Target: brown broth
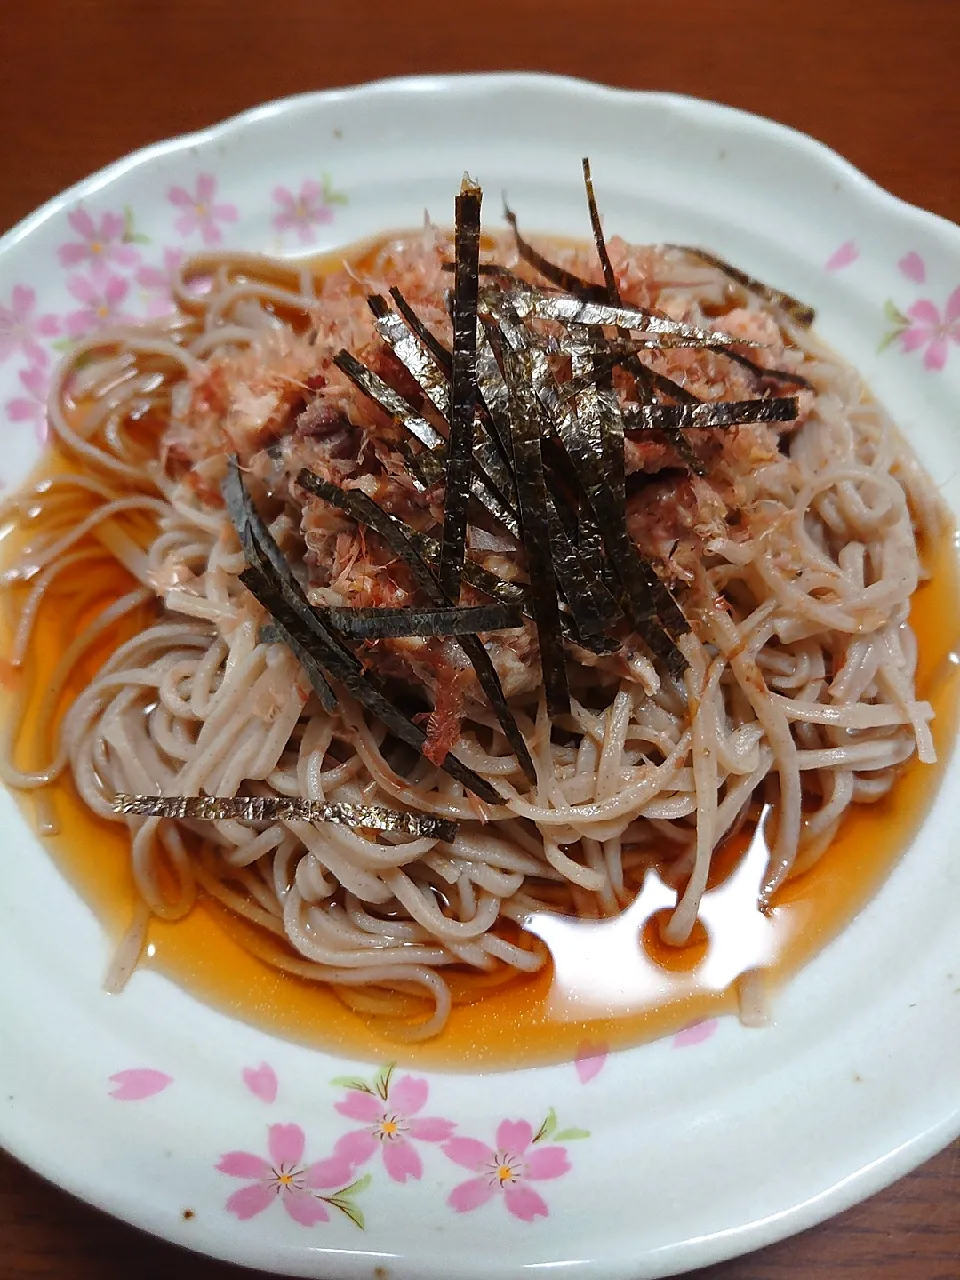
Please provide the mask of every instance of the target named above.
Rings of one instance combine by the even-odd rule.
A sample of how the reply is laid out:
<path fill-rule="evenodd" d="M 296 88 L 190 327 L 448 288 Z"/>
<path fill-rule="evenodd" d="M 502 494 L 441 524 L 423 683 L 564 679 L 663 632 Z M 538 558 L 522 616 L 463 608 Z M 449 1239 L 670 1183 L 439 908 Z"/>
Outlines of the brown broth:
<path fill-rule="evenodd" d="M 536 975 L 518 977 L 472 1003 L 457 1005 L 441 1036 L 424 1044 L 398 1044 L 342 1003 L 328 988 L 278 971 L 243 948 L 246 925 L 206 898 L 180 923 L 151 922 L 144 965 L 162 973 L 203 1002 L 276 1035 L 335 1053 L 462 1070 L 527 1065 L 573 1058 L 585 1046 L 614 1048 L 659 1038 L 700 1020 L 737 1010 L 737 979 L 758 969 L 772 988 L 796 972 L 860 911 L 912 840 L 938 786 L 956 728 L 960 688 L 960 585 L 954 537 L 929 550 L 931 578 L 914 596 L 910 618 L 919 642 L 917 691 L 934 706 L 933 733 L 940 761 L 935 767 L 909 762 L 887 798 L 849 813 L 828 850 L 811 869 L 787 882 L 765 915 L 755 905 L 766 857 L 762 823 L 744 829 L 714 856 L 718 868 L 703 899 L 700 924 L 688 948 L 668 948 L 659 941 L 658 918 L 674 898 L 653 870 L 633 904 L 614 920 L 580 921 L 538 912 L 528 926 L 548 944 L 553 961 Z M 88 812 L 67 776 L 39 793 L 24 793 L 19 799 L 41 833 L 53 812 L 57 831 L 39 837 L 54 861 L 99 917 L 113 946 L 128 928 L 135 906 L 127 830 Z M 128 574 L 105 559 L 102 570 L 59 578 L 42 607 L 26 665 L 19 670 L 0 657 L 0 682 L 5 714 L 13 715 L 19 689 L 31 689 L 18 741 L 29 744 L 35 736 L 39 697 L 66 645 L 83 624 L 134 585 Z M 115 647 L 139 628 L 145 614 L 117 625 L 78 665 L 65 692 L 64 706 L 81 691 Z M 15 528 L 5 535 L 1 559 L 9 566 L 21 555 L 30 531 Z M 34 480 L 75 468 L 61 453 L 50 450 Z M 379 240 L 350 256 L 359 267 L 383 242 Z M 332 255 L 314 268 L 330 272 L 343 259 Z"/>

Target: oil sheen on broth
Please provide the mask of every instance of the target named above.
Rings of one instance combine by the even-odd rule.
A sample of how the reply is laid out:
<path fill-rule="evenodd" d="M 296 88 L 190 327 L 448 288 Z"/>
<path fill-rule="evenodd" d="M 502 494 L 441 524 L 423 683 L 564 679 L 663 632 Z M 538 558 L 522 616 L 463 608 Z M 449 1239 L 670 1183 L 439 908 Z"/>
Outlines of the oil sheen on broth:
<path fill-rule="evenodd" d="M 247 926 L 207 898 L 180 922 L 152 921 L 143 966 L 158 970 L 199 999 L 272 1033 L 328 1051 L 454 1069 L 529 1065 L 572 1058 L 584 1044 L 613 1048 L 650 1040 L 737 1008 L 739 980 L 755 972 L 771 991 L 812 957 L 849 922 L 878 887 L 913 837 L 938 785 L 943 763 L 926 767 L 911 759 L 888 795 L 872 805 L 858 805 L 845 817 L 831 846 L 811 869 L 789 878 L 765 913 L 756 907 L 767 856 L 764 813 L 747 823 L 716 855 L 698 924 L 686 948 L 667 947 L 659 941 L 658 917 L 675 902 L 675 893 L 650 869 L 635 901 L 615 919 L 583 921 L 537 912 L 527 926 L 547 944 L 552 963 L 454 1009 L 441 1036 L 413 1045 L 393 1043 L 324 987 L 281 972 L 253 956 L 241 943 Z M 22 802 L 52 857 L 101 920 L 107 935 L 103 962 L 130 923 L 135 905 L 127 829 L 94 816 L 79 799 L 67 772 L 55 785 Z M 923 550 L 932 575 L 912 599 L 911 622 L 918 638 L 917 695 L 934 707 L 933 734 L 940 762 L 946 758 L 956 725 L 960 676 L 960 603 L 955 538 Z M 130 589 L 133 581 L 119 566 L 104 575 L 59 579 L 40 612 L 27 665 L 18 671 L 3 659 L 0 676 L 8 716 L 21 686 L 44 690 L 68 642 L 88 620 Z M 64 706 L 80 692 L 110 653 L 138 629 L 141 618 L 127 617 L 83 658 L 65 691 Z M 29 518 L 23 530 L 6 532 L 2 560 L 10 565 L 29 538 Z M 35 480 L 74 468 L 61 453 L 49 451 Z M 22 720 L 21 741 L 30 741 L 39 700 L 34 696 Z"/>

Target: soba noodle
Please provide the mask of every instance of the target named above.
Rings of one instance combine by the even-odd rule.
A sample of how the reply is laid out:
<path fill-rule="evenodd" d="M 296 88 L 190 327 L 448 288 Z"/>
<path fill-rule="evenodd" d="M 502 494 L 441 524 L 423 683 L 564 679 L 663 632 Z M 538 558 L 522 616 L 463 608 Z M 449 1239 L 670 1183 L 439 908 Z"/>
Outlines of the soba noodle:
<path fill-rule="evenodd" d="M 338 348 L 376 353 L 365 294 L 398 284 L 437 334 L 450 331 L 443 296 L 450 237 L 431 228 L 322 278 L 300 266 L 236 254 L 210 255 L 185 263 L 169 319 L 96 335 L 77 345 L 53 382 L 50 428 L 73 467 L 8 500 L 6 513 L 25 517 L 31 543 L 14 577 L 23 592 L 12 661 L 22 664 L 52 584 L 75 580 L 79 600 L 95 598 L 97 578 L 120 565 L 130 586 L 75 634 L 43 695 L 36 740 L 15 752 L 18 724 L 11 726 L 1 772 L 9 786 L 40 792 L 68 769 L 85 804 L 110 820 L 114 794 L 259 794 L 407 806 L 461 821 L 453 844 L 290 821 L 256 831 L 233 820 L 206 825 L 129 818 L 133 874 L 142 904 L 109 979 L 120 986 L 137 961 L 150 917 L 178 920 L 206 893 L 257 927 L 250 945 L 272 965 L 331 985 L 362 1014 L 384 1020 L 397 1035 L 428 1037 L 441 1030 L 453 999 L 466 999 L 546 961 L 542 946 L 522 929 L 531 911 L 549 909 L 596 918 L 622 910 L 653 863 L 680 889 L 664 940 L 680 946 L 690 937 L 716 849 L 759 801 L 771 806 L 774 830 L 764 896 L 823 855 L 849 807 L 885 795 L 907 758 L 933 759 L 929 706 L 914 694 L 916 647 L 907 612 L 923 572 L 917 541 L 943 529 L 933 485 L 855 373 L 806 331 L 679 251 L 609 245 L 624 300 L 767 343 L 756 359 L 802 372 L 812 385 L 795 429 L 763 424 L 725 431 L 706 478 L 679 477 L 660 444 L 629 445 L 630 532 L 674 584 L 694 629 L 681 643 L 688 667 L 679 682 L 658 673 L 636 636 L 609 657 L 573 650 L 571 715 L 554 724 L 543 705 L 534 629 L 485 639 L 535 763 L 537 786 L 529 788 L 493 714 L 469 684 L 472 673 L 450 642 L 377 642 L 372 654 L 400 684 L 412 670 L 437 700 L 445 683 L 457 684 L 455 754 L 506 798 L 501 808 L 483 805 L 426 759 L 401 760 L 395 741 L 341 689 L 334 714 L 324 713 L 292 653 L 259 637 L 263 614 L 239 580 L 245 561 L 218 494 L 227 452 L 237 452 L 275 535 L 319 606 L 395 602 L 404 596 L 389 566 L 332 507 L 294 502 L 290 477 L 304 464 L 355 488 L 386 477 L 404 503 L 429 503 L 404 487 L 385 420 L 330 365 Z M 750 374 L 712 352 L 674 351 L 652 356 L 653 364 L 709 400 L 753 393 Z M 62 692 L 81 657 L 125 617 L 131 632 L 62 716 Z M 509 578 L 523 575 L 522 552 L 508 537 L 473 529 L 469 555 Z M 565 266 L 598 280 L 590 253 L 566 248 Z M 504 245 L 497 258 L 525 274 Z"/>

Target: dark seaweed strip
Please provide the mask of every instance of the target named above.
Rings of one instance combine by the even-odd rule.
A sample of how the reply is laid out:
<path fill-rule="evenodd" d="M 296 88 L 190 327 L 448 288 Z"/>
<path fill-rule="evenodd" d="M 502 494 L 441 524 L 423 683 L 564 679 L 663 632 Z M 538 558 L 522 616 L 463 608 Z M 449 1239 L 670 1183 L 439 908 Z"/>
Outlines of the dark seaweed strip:
<path fill-rule="evenodd" d="M 357 387 L 387 413 L 396 424 L 404 428 L 429 449 L 433 449 L 444 444 L 443 438 L 427 420 L 413 410 L 404 398 L 375 373 L 368 369 L 350 353 L 343 349 L 334 358 L 334 362 L 354 383 Z"/>
<path fill-rule="evenodd" d="M 576 549 L 565 532 L 555 501 L 565 502 L 563 495 L 553 495 L 548 484 L 546 503 L 547 519 L 556 578 L 573 616 L 578 633 L 585 637 L 603 630 L 621 619 L 622 612 L 600 576 L 587 576 Z M 533 392 L 532 402 L 541 427 L 548 423 L 559 434 L 561 417 L 568 419 L 573 411 L 562 400 L 545 352 L 533 340 L 532 335 L 520 324 L 505 296 L 496 301 L 487 299 L 492 316 L 509 348 L 524 361 Z M 566 420 L 565 424 L 575 437 L 579 434 L 579 426 Z M 575 467 L 572 474 L 575 483 L 581 484 L 581 474 Z M 571 512 L 572 529 L 576 531 L 576 520 Z M 581 436 L 578 443 L 582 447 L 585 442 Z"/>
<path fill-rule="evenodd" d="M 718 331 L 708 330 L 682 322 L 646 309 L 622 305 L 614 306 L 604 301 L 582 300 L 574 296 L 546 293 L 533 287 L 525 287 L 508 293 L 501 290 L 482 289 L 480 299 L 481 306 L 486 303 L 489 295 L 506 298 L 521 319 L 534 318 L 555 320 L 565 324 L 574 324 L 586 327 L 599 326 L 612 326 L 641 337 L 635 340 L 640 347 L 691 347 L 722 350 L 731 345 L 756 347 L 762 344 Z"/>
<path fill-rule="evenodd" d="M 334 359 L 334 363 L 353 381 L 356 386 L 390 416 L 395 423 L 403 428 L 442 459 L 446 457 L 446 445 L 443 438 L 429 422 L 412 408 L 402 396 L 348 352 L 342 349 Z M 471 479 L 471 491 L 481 504 L 516 537 L 520 531 L 515 515 L 486 476 L 477 473 Z"/>
<path fill-rule="evenodd" d="M 648 398 L 652 401 L 657 391 L 669 394 L 686 405 L 695 405 L 699 403 L 698 398 L 677 383 L 649 368 L 636 355 L 624 361 L 624 369 L 634 377 L 637 387 L 648 392 Z M 681 459 L 693 473 L 699 476 L 706 475 L 707 468 L 679 427 L 665 421 L 659 425 L 661 431 Z"/>
<path fill-rule="evenodd" d="M 749 275 L 717 255 L 697 247 L 670 244 L 663 247 L 678 250 L 695 257 L 719 270 L 747 290 L 756 294 L 786 313 L 801 327 L 809 327 L 814 321 L 816 314 L 814 308 L 790 295 Z"/>
<path fill-rule="evenodd" d="M 794 421 L 800 409 L 796 397 L 770 398 L 740 401 L 720 401 L 694 404 L 666 405 L 654 404 L 641 406 L 628 413 L 628 424 L 631 429 L 640 428 L 721 428 L 742 424 Z"/>
<path fill-rule="evenodd" d="M 596 200 L 588 156 L 582 158 L 582 167 L 591 225 L 605 283 L 607 301 L 614 305 L 620 305 L 621 299 L 614 270 L 609 257 Z"/>
<path fill-rule="evenodd" d="M 249 563 L 255 551 L 266 557 L 275 578 L 282 586 L 276 593 L 282 597 L 289 624 L 308 647 L 318 623 L 311 605 L 294 577 L 289 565 L 259 514 L 243 481 L 236 456 L 228 457 L 227 472 L 221 488 L 227 513 L 239 537 L 245 559 Z M 314 669 L 308 675 L 322 705 L 331 714 L 338 704 L 334 692 L 314 662 Z M 316 637 L 323 643 L 337 643 L 332 636 Z M 353 658 L 345 650 L 345 658 Z"/>
<path fill-rule="evenodd" d="M 627 529 L 623 429 L 617 397 L 610 378 L 601 374 L 599 382 L 582 395 L 578 419 L 563 413 L 558 423 L 560 437 L 581 477 L 581 484 L 591 505 L 609 557 L 623 586 L 627 611 L 635 628 L 645 640 L 653 654 L 675 675 L 684 669 L 684 660 L 667 633 L 667 625 L 687 629 L 683 615 L 665 588 L 660 592 L 657 587 L 662 586 L 651 567 L 641 556 Z M 590 424 L 585 430 L 576 430 L 577 422 Z M 600 438 L 601 458 L 596 455 L 596 441 Z"/>
<path fill-rule="evenodd" d="M 726 350 L 721 353 L 727 358 L 739 364 L 748 370 L 759 380 L 769 380 L 805 389 L 813 389 L 812 383 L 802 375 L 785 370 L 768 369 L 757 363 L 741 353 L 730 350 Z"/>
<path fill-rule="evenodd" d="M 475 635 L 479 633 L 518 629 L 523 627 L 523 617 L 519 608 L 497 604 L 493 605 L 432 609 L 375 607 L 371 608 L 333 608 L 322 611 L 323 618 L 340 633 L 356 639 L 368 639 Z"/>
<path fill-rule="evenodd" d="M 239 576 L 271 616 L 273 627 L 296 656 L 326 710 L 332 711 L 337 704 L 326 678 L 326 672 L 338 681 L 397 737 L 420 752 L 427 735 L 394 706 L 371 677 L 365 675 L 359 661 L 334 633 L 328 630 L 300 590 L 285 559 L 254 508 L 235 459 L 230 459 L 224 487 L 224 500 L 240 537 L 249 569 Z M 495 804 L 503 800 L 493 787 L 449 753 L 441 767 L 482 799 Z"/>
<path fill-rule="evenodd" d="M 377 332 L 412 376 L 431 402 L 445 419 L 450 415 L 450 390 L 447 373 L 426 348 L 401 316 L 391 310 L 382 297 L 374 294 L 367 299 L 374 316 Z"/>
<path fill-rule="evenodd" d="M 508 605 L 516 605 L 527 618 L 534 620 L 534 612 L 530 602 L 528 584 L 514 582 L 501 578 L 468 558 L 464 565 L 464 581 L 476 590 Z M 597 653 L 613 652 L 620 647 L 619 642 L 608 642 L 604 636 L 581 636 L 574 625 L 568 625 L 564 622 L 562 628 L 565 638 Z M 409 540 L 421 556 L 429 563 L 434 565 L 439 562 L 440 543 L 423 533 L 407 529 Z"/>
<path fill-rule="evenodd" d="M 553 472 L 544 462 L 543 469 L 546 486 L 546 514 L 556 581 L 573 617 L 577 633 L 582 639 L 594 635 L 613 625 L 622 618 L 622 611 L 601 577 L 589 575 L 585 572 L 575 544 L 577 525 L 575 513 L 568 509 L 566 496 L 552 482 Z M 546 409 L 559 403 L 560 398 L 544 351 L 532 341 L 531 337 L 519 322 L 508 302 L 502 298 L 495 304 L 490 300 L 491 318 L 484 317 L 490 336 L 499 335 L 528 361 L 535 393 L 548 384 L 555 395 L 549 403 L 534 394 L 533 403 L 539 419 L 538 425 L 544 436 L 550 435 L 554 424 Z M 574 484 L 579 482 L 575 470 L 571 477 Z M 564 516 L 569 516 L 569 530 L 565 527 Z"/>
<path fill-rule="evenodd" d="M 606 292 L 605 288 L 586 281 L 569 271 L 551 262 L 520 236 L 516 216 L 505 203 L 504 208 L 504 215 L 513 232 L 517 250 L 521 258 L 548 280 L 566 292 L 587 300 L 598 301 L 606 301 Z"/>
<path fill-rule="evenodd" d="M 482 192 L 465 178 L 456 201 L 455 224 L 455 279 L 452 306 L 453 339 L 449 422 L 450 430 L 446 461 L 446 477 L 439 580 L 444 594 L 455 604 L 459 599 L 465 544 L 470 485 L 474 464 L 473 458 L 477 401 L 476 344 L 480 219 Z"/>
<path fill-rule="evenodd" d="M 569 712 L 569 690 L 566 672 L 556 578 L 551 546 L 546 485 L 542 463 L 538 405 L 533 393 L 529 368 L 524 367 L 524 355 L 504 346 L 503 355 L 510 397 L 510 417 L 519 501 L 530 579 L 529 591 L 538 633 L 541 666 L 549 713 L 555 717 Z"/>
<path fill-rule="evenodd" d="M 471 587 L 503 603 L 520 607 L 526 616 L 532 617 L 532 609 L 527 598 L 528 589 L 526 584 L 509 581 L 500 577 L 468 558 L 464 562 L 464 579 Z M 428 535 L 415 531 L 405 525 L 404 529 L 411 543 L 422 558 L 429 564 L 436 566 L 439 562 L 440 543 Z"/>
<path fill-rule="evenodd" d="M 451 409 L 451 392 L 447 373 L 422 343 L 420 337 L 409 328 L 406 319 L 391 311 L 384 299 L 374 295 L 367 299 L 376 318 L 377 331 L 444 419 L 449 420 Z M 516 503 L 512 474 L 495 443 L 482 428 L 475 438 L 474 451 L 479 473 L 471 478 L 471 493 L 493 514 L 517 534 Z"/>
<path fill-rule="evenodd" d="M 496 351 L 491 339 L 496 337 L 496 330 L 493 335 L 488 332 L 481 319 L 478 323 L 477 352 L 477 368 L 478 390 L 490 432 L 496 439 L 512 475 L 514 465 L 512 440 L 509 421 L 509 394 L 498 363 Z"/>
<path fill-rule="evenodd" d="M 658 623 L 673 641 L 690 632 L 689 624 L 679 605 L 647 559 L 639 553 L 627 529 L 626 520 L 626 482 L 624 460 L 624 425 L 618 399 L 611 379 L 607 377 L 600 380 L 597 386 L 600 429 L 604 445 L 604 470 L 611 483 L 611 489 L 615 490 L 616 516 L 626 533 L 633 552 L 630 561 L 638 567 L 654 604 Z M 665 658 L 669 668 L 675 675 L 684 669 L 685 662 L 676 648 L 664 650 L 656 636 L 657 643 L 651 646 L 657 655 Z"/>
<path fill-rule="evenodd" d="M 699 397 L 677 382 L 647 365 L 635 354 L 624 358 L 623 368 L 632 375 L 641 390 L 647 393 L 646 399 L 652 403 L 656 393 L 669 396 L 683 403 L 692 404 L 700 403 Z"/>
<path fill-rule="evenodd" d="M 584 394 L 589 410 L 597 414 L 596 421 L 585 432 L 574 410 L 559 397 L 553 376 L 542 352 L 530 347 L 532 363 L 530 378 L 545 409 L 552 417 L 557 434 L 577 473 L 582 490 L 590 502 L 610 558 L 624 588 L 626 604 L 634 625 L 671 673 L 683 669 L 683 659 L 662 629 L 654 596 L 653 571 L 641 557 L 626 528 L 622 420 L 608 371 L 609 393 L 604 399 L 595 385 Z M 508 342 L 528 343 L 529 335 L 522 327 L 511 325 L 507 316 L 500 322 Z M 598 436 L 602 445 L 602 461 L 596 450 Z M 592 335 L 591 346 L 596 347 L 599 335 Z"/>
<path fill-rule="evenodd" d="M 452 368 L 452 356 L 450 351 L 432 332 L 423 322 L 405 298 L 400 289 L 395 286 L 390 288 L 390 295 L 402 317 L 441 367 L 449 378 Z"/>
<path fill-rule="evenodd" d="M 411 542 L 404 524 L 381 508 L 360 490 L 343 491 L 305 469 L 298 474 L 297 484 L 329 502 L 378 533 L 407 565 L 417 584 L 434 602 L 441 605 L 452 603 L 445 595 L 432 571 Z M 479 682 L 494 711 L 523 771 L 532 782 L 536 782 L 536 773 L 525 742 L 508 705 L 498 676 L 488 653 L 476 635 L 457 636 L 458 643 L 473 665 Z"/>
<path fill-rule="evenodd" d="M 387 727 L 392 734 L 421 754 L 426 741 L 426 734 L 388 700 L 375 681 L 343 661 L 338 650 L 332 649 L 324 653 L 324 665 L 331 676 L 341 682 L 364 708 Z M 484 801 L 494 804 L 502 803 L 502 797 L 488 782 L 466 766 L 453 753 L 448 753 L 439 767 Z M 251 564 L 239 577 L 269 613 L 278 602 L 278 597 L 271 582 L 266 562 L 260 557 L 257 549 L 253 547 Z M 317 674 L 323 679 L 314 655 L 300 634 L 275 616 L 274 625 L 284 642 L 298 660 L 319 695 L 314 679 Z"/>

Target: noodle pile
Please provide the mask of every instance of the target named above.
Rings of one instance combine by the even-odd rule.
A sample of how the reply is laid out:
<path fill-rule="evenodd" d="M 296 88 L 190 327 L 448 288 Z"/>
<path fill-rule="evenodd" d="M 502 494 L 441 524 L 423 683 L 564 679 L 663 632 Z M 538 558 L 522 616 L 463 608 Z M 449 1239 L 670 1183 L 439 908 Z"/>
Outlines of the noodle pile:
<path fill-rule="evenodd" d="M 679 642 L 688 668 L 675 680 L 656 667 L 636 634 L 609 655 L 569 646 L 570 715 L 548 716 L 533 627 L 482 637 L 536 767 L 530 787 L 463 654 L 451 639 L 407 637 L 365 641 L 358 651 L 428 726 L 428 758 L 412 757 L 341 689 L 335 711 L 324 712 L 296 658 L 262 628 L 269 620 L 239 579 L 245 560 L 219 494 L 228 455 L 236 453 L 256 503 L 316 607 L 404 605 L 411 597 L 403 572 L 376 538 L 293 483 L 301 467 L 366 494 L 419 529 L 437 529 L 443 492 L 411 485 L 394 426 L 332 364 L 342 346 L 395 383 L 398 375 L 364 298 L 398 284 L 428 327 L 447 341 L 450 235 L 429 227 L 323 277 L 297 265 L 237 254 L 205 255 L 183 265 L 170 319 L 94 336 L 76 347 L 54 381 L 48 412 L 53 435 L 74 466 L 7 501 L 30 543 L 10 580 L 21 602 L 12 661 L 24 664 L 39 611 L 63 605 L 63 584 L 75 581 L 77 629 L 43 698 L 36 741 L 24 744 L 12 724 L 2 772 L 9 786 L 41 791 L 68 769 L 84 802 L 101 817 L 130 823 L 132 869 L 143 907 L 114 965 L 110 982 L 120 986 L 137 960 L 150 916 L 178 920 L 206 893 L 253 925 L 247 944 L 279 968 L 330 984 L 346 1002 L 400 1036 L 429 1037 L 441 1031 L 451 1006 L 547 962 L 542 945 L 522 928 L 532 912 L 548 909 L 595 919 L 629 904 L 652 864 L 679 892 L 664 940 L 681 946 L 691 935 L 715 850 L 764 803 L 774 815 L 764 898 L 823 854 L 849 807 L 884 796 L 911 755 L 932 761 L 931 708 L 914 694 L 916 646 L 907 611 L 923 572 L 917 544 L 944 526 L 932 483 L 855 373 L 788 316 L 680 249 L 608 245 L 622 300 L 761 344 L 750 353 L 764 367 L 803 374 L 799 421 L 686 433 L 708 463 L 706 476 L 691 475 L 657 434 L 626 440 L 629 533 L 679 599 L 693 630 Z M 399 806 L 460 821 L 454 842 L 291 821 L 255 829 L 240 823 L 117 818 L 114 795 L 252 795 Z M 649 365 L 707 401 L 757 395 L 756 374 L 710 350 L 651 352 Z M 494 526 L 468 529 L 467 556 L 510 581 L 525 580 L 523 547 Z M 62 715 L 62 692 L 85 652 L 125 628 L 126 638 Z M 434 765 L 449 750 L 503 795 L 503 806 L 484 804 Z M 593 254 L 568 247 L 559 258 L 582 278 L 601 279 Z M 504 240 L 495 256 L 525 279 L 536 278 Z M 120 578 L 129 584 L 96 613 L 97 584 Z"/>

